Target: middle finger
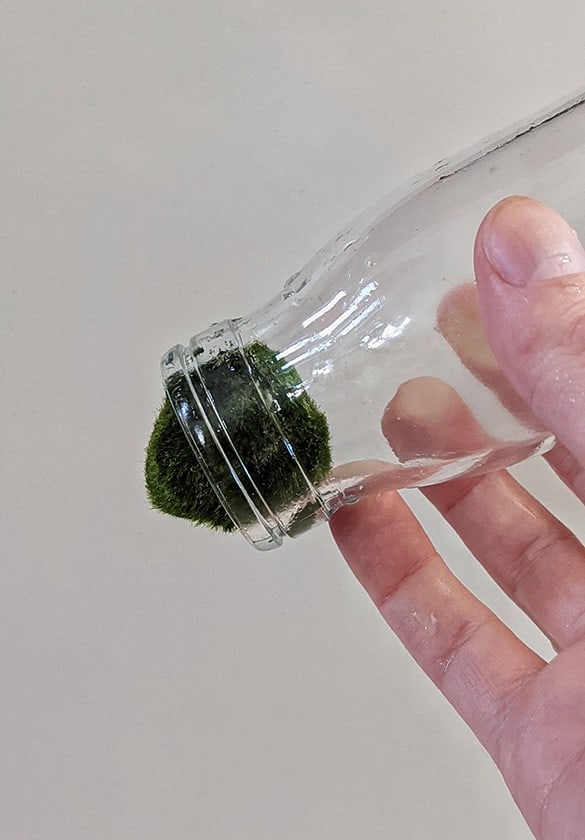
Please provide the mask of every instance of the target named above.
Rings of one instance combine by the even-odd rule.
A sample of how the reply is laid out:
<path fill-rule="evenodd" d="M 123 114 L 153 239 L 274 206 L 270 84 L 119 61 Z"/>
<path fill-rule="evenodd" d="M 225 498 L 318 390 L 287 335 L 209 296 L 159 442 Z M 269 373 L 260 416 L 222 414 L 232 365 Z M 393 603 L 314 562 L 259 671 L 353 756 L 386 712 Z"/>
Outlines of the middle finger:
<path fill-rule="evenodd" d="M 424 488 L 424 493 L 504 591 L 530 616 L 549 638 L 557 649 L 567 647 L 585 636 L 585 549 L 573 534 L 504 470 L 487 475 Z"/>

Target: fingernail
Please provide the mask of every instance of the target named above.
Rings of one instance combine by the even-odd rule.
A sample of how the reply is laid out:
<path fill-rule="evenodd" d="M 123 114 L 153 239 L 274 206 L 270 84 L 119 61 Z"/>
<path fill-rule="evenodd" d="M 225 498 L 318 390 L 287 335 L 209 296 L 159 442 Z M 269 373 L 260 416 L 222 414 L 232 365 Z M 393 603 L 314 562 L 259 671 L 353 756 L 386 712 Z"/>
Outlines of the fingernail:
<path fill-rule="evenodd" d="M 486 219 L 481 233 L 483 250 L 491 266 L 503 281 L 513 286 L 522 287 L 534 282 L 551 280 L 562 276 L 585 272 L 585 251 L 576 233 L 565 220 L 554 211 L 537 201 L 529 198 L 515 197 L 502 202 L 493 209 Z"/>

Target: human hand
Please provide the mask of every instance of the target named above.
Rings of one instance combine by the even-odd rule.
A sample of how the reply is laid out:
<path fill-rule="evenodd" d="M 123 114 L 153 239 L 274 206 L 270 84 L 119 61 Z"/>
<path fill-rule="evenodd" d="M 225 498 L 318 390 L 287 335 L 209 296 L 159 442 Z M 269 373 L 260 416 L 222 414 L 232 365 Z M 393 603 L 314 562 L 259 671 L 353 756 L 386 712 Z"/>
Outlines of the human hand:
<path fill-rule="evenodd" d="M 454 577 L 403 500 L 390 491 L 338 511 L 330 526 L 339 548 L 383 616 L 421 666 L 472 729 L 499 767 L 513 796 L 538 840 L 583 840 L 585 836 L 585 547 L 505 471 L 423 489 L 427 496 L 504 591 L 540 626 L 558 653 L 549 664 L 534 653 Z M 480 311 L 489 342 L 507 379 L 544 425 L 556 434 L 559 443 L 546 459 L 565 483 L 585 502 L 585 253 L 572 229 L 555 213 L 534 200 L 514 197 L 498 204 L 480 226 L 475 245 L 475 265 Z"/>

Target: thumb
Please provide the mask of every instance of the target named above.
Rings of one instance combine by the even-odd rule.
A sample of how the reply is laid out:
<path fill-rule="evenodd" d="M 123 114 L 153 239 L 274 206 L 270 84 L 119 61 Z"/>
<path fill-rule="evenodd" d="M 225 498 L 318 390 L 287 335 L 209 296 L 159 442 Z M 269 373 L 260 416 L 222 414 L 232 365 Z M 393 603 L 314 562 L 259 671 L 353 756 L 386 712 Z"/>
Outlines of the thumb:
<path fill-rule="evenodd" d="M 503 201 L 490 211 L 478 231 L 474 255 L 480 312 L 488 339 L 504 373 L 535 414 L 573 454 L 581 464 L 585 466 L 585 252 L 575 232 L 557 213 L 531 198 L 512 197 Z"/>

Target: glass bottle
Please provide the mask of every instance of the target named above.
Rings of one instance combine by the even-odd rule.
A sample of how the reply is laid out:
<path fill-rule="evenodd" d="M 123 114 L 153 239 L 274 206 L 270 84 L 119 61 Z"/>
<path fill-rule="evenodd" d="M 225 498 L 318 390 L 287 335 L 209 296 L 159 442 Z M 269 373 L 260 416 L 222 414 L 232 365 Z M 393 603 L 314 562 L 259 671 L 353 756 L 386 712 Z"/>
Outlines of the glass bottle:
<path fill-rule="evenodd" d="M 342 505 L 358 503 L 367 493 L 433 484 L 510 465 L 532 454 L 545 452 L 555 443 L 508 386 L 487 345 L 477 314 L 472 264 L 472 244 L 482 218 L 494 204 L 509 194 L 531 195 L 555 207 L 585 239 L 585 91 L 492 138 L 453 160 L 446 160 L 384 200 L 340 232 L 266 305 L 246 317 L 228 320 L 194 336 L 187 347 L 177 345 L 163 357 L 161 369 L 168 396 L 192 448 L 193 455 L 236 528 L 259 550 L 278 547 L 285 536 L 301 533 L 316 522 L 326 520 Z M 279 431 L 278 468 L 290 475 L 290 494 L 272 494 L 263 475 L 248 458 L 250 446 L 233 400 L 228 403 L 224 387 L 234 365 L 213 365 L 236 351 L 253 386 L 255 447 L 266 430 Z M 292 443 L 281 423 L 284 407 L 307 394 L 327 419 L 331 460 L 325 475 L 311 476 L 303 440 Z M 259 374 L 249 347 L 269 347 L 283 377 L 276 388 L 265 373 Z"/>

